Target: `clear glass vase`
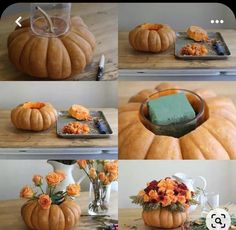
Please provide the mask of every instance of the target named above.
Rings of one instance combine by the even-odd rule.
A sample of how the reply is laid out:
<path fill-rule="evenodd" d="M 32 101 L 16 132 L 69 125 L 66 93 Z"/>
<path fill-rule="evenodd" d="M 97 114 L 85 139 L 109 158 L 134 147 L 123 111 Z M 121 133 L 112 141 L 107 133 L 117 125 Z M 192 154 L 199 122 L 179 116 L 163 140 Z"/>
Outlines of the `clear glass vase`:
<path fill-rule="evenodd" d="M 111 189 L 111 185 L 103 185 L 99 182 L 101 181 L 95 181 L 97 182 L 90 183 L 90 201 L 88 209 L 88 214 L 91 215 L 95 216 L 96 215 L 103 215 L 107 213 L 109 208 L 109 204 Z"/>
<path fill-rule="evenodd" d="M 31 3 L 31 10 L 30 17 L 31 29 L 33 33 L 41 36 L 52 37 L 56 37 L 60 36 L 64 34 L 69 30 L 70 26 L 70 25 L 71 3 Z"/>

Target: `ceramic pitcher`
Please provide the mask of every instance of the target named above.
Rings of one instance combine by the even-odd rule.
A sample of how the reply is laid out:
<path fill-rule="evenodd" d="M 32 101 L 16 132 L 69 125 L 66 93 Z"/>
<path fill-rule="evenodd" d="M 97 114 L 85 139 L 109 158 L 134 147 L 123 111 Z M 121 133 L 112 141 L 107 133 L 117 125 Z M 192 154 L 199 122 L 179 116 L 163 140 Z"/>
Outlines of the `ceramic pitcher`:
<path fill-rule="evenodd" d="M 172 177 L 178 181 L 183 183 L 187 186 L 189 190 L 194 192 L 196 191 L 196 187 L 199 187 L 200 189 L 205 190 L 206 186 L 207 186 L 207 182 L 205 178 L 201 176 L 198 176 L 194 178 L 190 177 L 187 175 L 183 173 L 175 173 Z M 192 205 L 189 209 L 190 212 L 194 211 L 197 207 L 197 205 Z M 199 202 L 200 196 L 200 195 L 199 194 L 196 198 Z"/>
<path fill-rule="evenodd" d="M 67 186 L 70 184 L 79 183 L 79 184 L 84 180 L 86 176 L 85 174 L 78 179 L 80 180 L 76 181 L 74 179 L 72 173 L 75 166 L 75 164 L 71 164 L 71 165 L 64 164 L 60 162 L 52 160 L 48 160 L 47 163 L 48 163 L 53 167 L 53 171 L 60 171 L 64 172 L 66 176 L 64 180 L 56 187 L 55 192 L 60 191 L 65 191 Z"/>

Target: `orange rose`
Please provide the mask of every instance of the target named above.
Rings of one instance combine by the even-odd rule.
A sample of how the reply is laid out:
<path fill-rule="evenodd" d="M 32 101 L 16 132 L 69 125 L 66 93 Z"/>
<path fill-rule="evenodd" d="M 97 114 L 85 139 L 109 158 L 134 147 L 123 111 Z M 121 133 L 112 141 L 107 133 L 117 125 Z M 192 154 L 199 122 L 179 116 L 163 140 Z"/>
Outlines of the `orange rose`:
<path fill-rule="evenodd" d="M 161 202 L 163 207 L 165 207 L 171 204 L 171 200 L 169 196 L 164 196 L 164 198 Z"/>
<path fill-rule="evenodd" d="M 117 172 L 115 175 L 115 173 L 111 173 L 109 176 L 109 181 L 111 182 L 117 180 L 118 176 Z"/>
<path fill-rule="evenodd" d="M 32 189 L 33 188 L 28 187 L 30 186 L 26 186 L 24 187 L 23 187 L 20 193 L 20 197 L 23 198 L 28 198 L 28 199 L 33 197 L 34 193 Z"/>
<path fill-rule="evenodd" d="M 52 201 L 50 197 L 48 196 L 50 195 L 44 194 L 43 194 L 39 196 L 38 202 L 40 206 L 44 209 L 49 209 L 51 205 Z"/>
<path fill-rule="evenodd" d="M 95 168 L 90 168 L 89 172 L 89 176 L 94 179 L 95 179 L 97 175 L 96 170 Z"/>
<path fill-rule="evenodd" d="M 150 199 L 153 200 L 157 200 L 158 198 L 158 196 L 157 191 L 153 190 L 151 190 L 151 192 L 150 190 L 148 194 Z"/>
<path fill-rule="evenodd" d="M 172 190 L 167 190 L 166 193 L 166 195 L 170 196 L 174 195 L 174 191 Z"/>
<path fill-rule="evenodd" d="M 86 167 L 87 163 L 87 161 L 85 160 L 77 160 L 77 163 L 81 169 Z"/>
<path fill-rule="evenodd" d="M 146 193 L 143 198 L 144 202 L 149 202 L 149 200 L 150 200 L 148 195 Z"/>
<path fill-rule="evenodd" d="M 48 186 L 55 186 L 59 184 L 62 180 L 62 178 L 61 174 L 59 174 L 55 172 L 50 172 L 46 177 L 46 179 Z"/>
<path fill-rule="evenodd" d="M 107 170 L 107 172 L 116 174 L 118 171 L 118 162 L 116 161 L 111 162 L 105 163 L 104 168 L 106 172 Z"/>
<path fill-rule="evenodd" d="M 61 177 L 60 182 L 64 180 L 66 176 L 65 172 L 61 171 L 54 171 Z"/>
<path fill-rule="evenodd" d="M 109 178 L 106 176 L 103 182 L 104 185 L 106 185 L 110 184 Z"/>
<path fill-rule="evenodd" d="M 100 181 L 103 182 L 105 180 L 106 176 L 104 172 L 100 172 L 98 176 Z"/>
<path fill-rule="evenodd" d="M 177 199 L 181 204 L 185 204 L 186 203 L 186 199 L 185 196 L 181 195 L 179 195 L 178 194 Z"/>
<path fill-rule="evenodd" d="M 41 186 L 42 184 L 42 180 L 43 180 L 42 176 L 38 175 L 34 175 L 32 179 L 33 183 L 34 181 L 35 186 Z"/>
<path fill-rule="evenodd" d="M 66 190 L 68 195 L 71 196 L 79 196 L 80 192 L 80 185 L 78 184 L 71 184 L 67 186 Z"/>
<path fill-rule="evenodd" d="M 186 199 L 190 200 L 192 198 L 191 191 L 187 191 L 186 194 Z"/>

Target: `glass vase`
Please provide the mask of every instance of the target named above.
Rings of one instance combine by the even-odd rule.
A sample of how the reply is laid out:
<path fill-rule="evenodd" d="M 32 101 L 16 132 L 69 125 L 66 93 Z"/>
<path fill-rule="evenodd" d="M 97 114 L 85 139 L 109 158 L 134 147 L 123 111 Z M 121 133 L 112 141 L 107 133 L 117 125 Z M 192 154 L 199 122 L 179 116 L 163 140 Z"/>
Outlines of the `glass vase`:
<path fill-rule="evenodd" d="M 97 182 L 90 183 L 90 201 L 88 209 L 88 214 L 94 216 L 99 215 L 103 215 L 107 213 L 109 208 L 109 204 L 111 189 L 111 185 L 104 185 L 99 181 L 95 181 Z"/>

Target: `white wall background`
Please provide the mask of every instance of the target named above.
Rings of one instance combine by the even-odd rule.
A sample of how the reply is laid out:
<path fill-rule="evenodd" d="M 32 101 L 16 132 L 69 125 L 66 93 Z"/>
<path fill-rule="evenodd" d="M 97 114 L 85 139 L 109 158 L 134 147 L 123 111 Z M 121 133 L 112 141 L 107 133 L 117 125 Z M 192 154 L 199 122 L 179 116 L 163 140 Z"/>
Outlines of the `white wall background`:
<path fill-rule="evenodd" d="M 132 204 L 128 196 L 136 195 L 139 191 L 145 187 L 147 182 L 151 181 L 154 179 L 161 179 L 165 177 L 170 176 L 178 172 L 185 173 L 191 177 L 202 176 L 206 178 L 207 184 L 206 191 L 219 193 L 220 197 L 220 203 L 223 204 L 230 202 L 236 203 L 236 182 L 235 178 L 236 174 L 235 170 L 236 166 L 236 161 L 167 161 L 154 161 L 148 160 L 144 161 L 136 160 L 130 161 L 119 160 L 119 208 L 138 208 L 139 206 Z"/>
<path fill-rule="evenodd" d="M 121 3 L 117 6 L 119 6 L 118 23 L 119 21 L 119 31 L 127 31 L 131 29 L 137 25 L 146 22 L 156 22 L 169 24 L 173 29 L 178 30 L 184 30 L 190 25 L 198 25 L 208 29 L 224 28 L 225 29 L 236 29 L 236 24 L 235 17 L 232 11 L 226 6 L 222 4 L 218 3 Z M 210 21 L 212 19 L 222 19 L 226 22 L 223 24 L 211 24 Z"/>
<path fill-rule="evenodd" d="M 73 104 L 81 104 L 87 107 L 94 108 L 100 108 L 109 107 L 113 108 L 117 107 L 117 81 L 97 82 L 84 82 L 64 81 L 62 82 L 0 82 L 0 109 L 11 109 L 21 103 L 28 101 L 42 101 L 49 102 L 54 105 L 55 108 L 60 109 L 65 109 L 69 108 Z"/>
<path fill-rule="evenodd" d="M 17 199 L 19 198 L 19 194 L 22 187 L 26 185 L 32 185 L 32 176 L 36 174 L 42 175 L 44 178 L 48 172 L 53 171 L 52 166 L 48 164 L 46 160 L 0 160 L 0 167 L 1 171 L 0 176 L 0 200 Z M 76 165 L 74 166 L 73 175 L 75 181 L 78 181 L 79 179 L 85 173 Z M 89 181 L 86 177 L 81 184 L 81 191 L 89 191 Z M 118 190 L 118 183 L 114 182 L 111 189 Z"/>

